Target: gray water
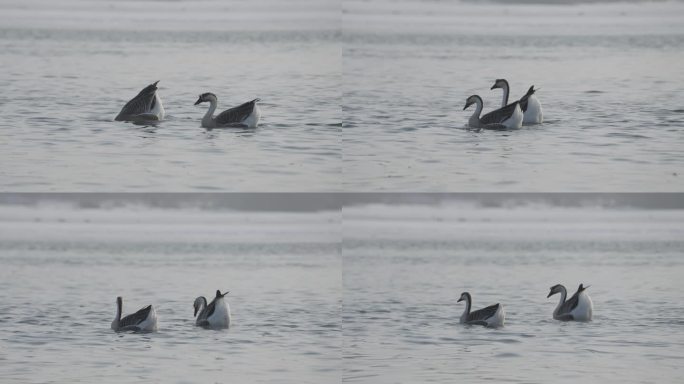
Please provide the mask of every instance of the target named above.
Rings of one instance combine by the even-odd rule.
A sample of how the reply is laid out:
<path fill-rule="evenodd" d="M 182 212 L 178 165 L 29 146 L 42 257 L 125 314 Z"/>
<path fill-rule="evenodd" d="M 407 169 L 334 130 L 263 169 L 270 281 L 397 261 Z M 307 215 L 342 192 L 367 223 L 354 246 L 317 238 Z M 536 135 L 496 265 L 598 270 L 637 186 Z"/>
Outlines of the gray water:
<path fill-rule="evenodd" d="M 5 191 L 290 191 L 339 191 L 338 175 L 341 171 L 340 122 L 341 72 L 339 33 L 339 4 L 333 1 L 303 0 L 282 4 L 278 1 L 138 1 L 134 2 L 71 0 L 64 1 L 30 0 L 18 2 L 1 0 L 0 5 L 0 187 Z M 204 129 L 199 126 L 208 105 L 193 106 L 202 92 L 214 92 L 219 98 L 219 111 L 261 97 L 262 121 L 257 129 Z M 112 121 L 124 104 L 144 87 L 157 80 L 167 119 L 150 127 Z"/>
<path fill-rule="evenodd" d="M 682 191 L 682 180 L 684 133 L 684 72 L 680 69 L 684 56 L 684 2 L 581 3 L 545 5 L 514 1 L 502 2 L 390 0 L 363 1 L 343 1 L 344 183 L 345 191 L 543 191 Z M 537 95 L 543 106 L 545 123 L 512 131 L 472 131 L 465 128 L 474 107 L 463 112 L 466 98 L 474 93 L 483 97 L 486 112 L 501 106 L 502 90 L 489 90 L 496 78 L 506 78 L 511 86 L 511 98 L 520 98 L 532 84 L 539 89 Z"/>
<path fill-rule="evenodd" d="M 340 327 L 341 285 L 339 245 L 339 212 L 242 212 L 188 208 L 162 209 L 141 205 L 82 207 L 67 204 L 42 203 L 26 206 L 0 205 L 0 379 L 1 383 L 128 382 L 188 383 L 193 382 L 308 383 L 339 382 L 341 369 L 341 332 Z M 212 296 L 216 289 L 231 291 L 227 297 L 232 313 L 232 327 L 227 330 L 206 330 L 194 326 L 192 302 L 197 295 Z M 109 327 L 114 315 L 116 295 L 123 295 L 125 315 L 151 303 L 155 306 L 160 321 L 157 334 L 115 333 Z"/>
<path fill-rule="evenodd" d="M 681 304 L 684 240 L 684 210 L 645 210 L 599 206 L 564 208 L 542 204 L 501 206 L 488 208 L 466 203 L 444 203 L 431 206 L 363 205 L 344 207 L 343 290 L 343 316 L 344 364 L 343 381 L 361 383 L 502 383 L 672 383 L 681 381 L 684 358 L 684 309 Z M 551 318 L 559 297 L 546 298 L 550 287 L 560 282 L 573 291 L 583 282 L 594 302 L 594 320 L 588 323 L 558 322 Z M 505 306 L 507 316 L 504 328 L 492 329 L 458 324 L 465 305 L 456 302 L 463 291 L 472 292 L 475 309 L 499 302 Z"/>

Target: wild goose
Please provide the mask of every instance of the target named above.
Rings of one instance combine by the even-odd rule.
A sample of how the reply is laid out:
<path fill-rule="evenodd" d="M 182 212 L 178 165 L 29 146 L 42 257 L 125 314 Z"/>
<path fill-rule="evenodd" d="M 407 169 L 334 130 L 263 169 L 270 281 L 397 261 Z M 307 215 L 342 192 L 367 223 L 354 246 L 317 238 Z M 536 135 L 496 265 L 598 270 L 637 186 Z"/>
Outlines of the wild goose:
<path fill-rule="evenodd" d="M 156 86 L 159 81 L 157 81 L 143 89 L 139 94 L 129 101 L 125 105 L 115 119 L 117 121 L 131 121 L 135 122 L 156 121 L 163 120 L 165 112 L 161 100 L 156 92 L 158 88 Z"/>
<path fill-rule="evenodd" d="M 260 99 L 255 99 L 233 108 L 224 111 L 213 118 L 213 114 L 217 107 L 217 97 L 212 93 L 202 93 L 194 105 L 206 102 L 210 102 L 210 106 L 201 122 L 202 127 L 208 128 L 225 127 L 242 127 L 255 128 L 258 124 L 260 117 L 260 110 L 257 104 Z"/>
<path fill-rule="evenodd" d="M 152 332 L 157 331 L 157 319 L 156 312 L 151 304 L 121 319 L 122 307 L 122 297 L 118 296 L 116 301 L 117 303 L 117 310 L 115 319 L 111 324 L 111 328 L 116 331 L 127 331 Z"/>
<path fill-rule="evenodd" d="M 476 104 L 476 109 L 472 116 L 469 118 L 468 125 L 473 128 L 498 129 L 517 129 L 521 127 L 523 118 L 523 115 L 518 102 L 515 102 L 503 108 L 491 112 L 481 117 L 480 117 L 483 107 L 482 99 L 477 95 L 472 95 L 467 100 L 464 110 L 468 108 L 471 104 Z"/>
<path fill-rule="evenodd" d="M 500 327 L 504 325 L 505 319 L 505 312 L 503 306 L 498 303 L 476 311 L 471 312 L 471 307 L 472 299 L 469 292 L 463 292 L 457 302 L 466 301 L 466 307 L 460 318 L 460 323 L 464 324 L 481 325 L 488 327 Z"/>
<path fill-rule="evenodd" d="M 217 289 L 215 299 L 208 305 L 205 297 L 203 296 L 197 297 L 194 302 L 194 316 L 197 316 L 196 325 L 211 328 L 229 328 L 231 320 L 230 309 L 228 303 L 224 300 L 224 296 L 230 292 L 222 294 Z"/>
<path fill-rule="evenodd" d="M 523 97 L 519 100 L 521 108 L 523 112 L 523 125 L 534 124 L 539 124 L 543 122 L 543 113 L 541 104 L 538 99 L 534 94 L 536 91 L 532 85 Z M 506 79 L 497 79 L 491 89 L 502 88 L 503 90 L 502 108 L 508 104 L 509 94 L 510 87 Z"/>
<path fill-rule="evenodd" d="M 550 288 L 550 291 L 546 298 L 548 298 L 557 293 L 561 294 L 559 302 L 553 313 L 553 318 L 557 320 L 566 321 L 589 321 L 592 319 L 593 311 L 593 304 L 591 299 L 585 291 L 588 287 L 583 287 L 583 284 L 580 284 L 576 293 L 571 298 L 566 301 L 567 292 L 565 286 L 558 284 Z"/>

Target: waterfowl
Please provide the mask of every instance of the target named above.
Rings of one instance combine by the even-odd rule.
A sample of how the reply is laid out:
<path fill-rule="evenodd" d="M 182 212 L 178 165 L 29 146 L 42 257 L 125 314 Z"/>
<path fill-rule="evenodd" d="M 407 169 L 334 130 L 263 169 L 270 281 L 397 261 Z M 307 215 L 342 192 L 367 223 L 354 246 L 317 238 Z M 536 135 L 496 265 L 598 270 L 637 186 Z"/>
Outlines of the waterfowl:
<path fill-rule="evenodd" d="M 117 121 L 131 121 L 135 122 L 156 121 L 163 120 L 165 112 L 160 98 L 157 93 L 157 83 L 160 81 L 156 81 L 143 89 L 134 98 L 127 102 L 115 119 Z"/>
<path fill-rule="evenodd" d="M 460 323 L 464 324 L 481 325 L 488 327 L 500 327 L 504 325 L 505 319 L 505 312 L 503 306 L 498 303 L 476 311 L 471 312 L 471 307 L 472 299 L 469 292 L 463 292 L 457 302 L 466 301 L 466 307 L 460 318 Z"/>
<path fill-rule="evenodd" d="M 230 326 L 231 318 L 230 309 L 228 303 L 224 300 L 224 296 L 229 293 L 228 291 L 222 294 L 217 289 L 215 299 L 207 306 L 207 299 L 203 296 L 197 297 L 194 302 L 194 316 L 197 317 L 195 325 L 212 328 L 227 328 Z"/>
<path fill-rule="evenodd" d="M 505 107 L 488 113 L 481 117 L 480 117 L 483 107 L 482 99 L 477 95 L 472 95 L 467 100 L 464 110 L 468 108 L 471 104 L 476 104 L 476 109 L 472 116 L 469 118 L 468 125 L 473 128 L 498 129 L 516 129 L 521 127 L 523 118 L 523 114 L 517 101 Z"/>
<path fill-rule="evenodd" d="M 203 127 L 207 128 L 226 127 L 242 127 L 255 128 L 258 124 L 261 113 L 257 103 L 260 99 L 258 98 L 222 112 L 215 117 L 212 116 L 217 107 L 217 98 L 215 94 L 211 93 L 202 93 L 194 104 L 197 105 L 204 102 L 209 102 L 210 106 L 201 123 Z"/>
<path fill-rule="evenodd" d="M 592 319 L 593 311 L 593 304 L 591 299 L 585 291 L 588 287 L 583 287 L 583 284 L 580 284 L 576 293 L 571 298 L 566 301 L 567 292 L 565 286 L 558 284 L 550 288 L 550 291 L 546 298 L 548 298 L 557 293 L 561 294 L 559 302 L 553 313 L 553 318 L 557 320 L 566 321 L 589 321 Z"/>
<path fill-rule="evenodd" d="M 533 84 L 524 96 L 519 100 L 521 108 L 523 112 L 523 125 L 534 124 L 539 124 L 543 122 L 543 113 L 541 104 L 537 97 L 534 95 L 536 91 Z M 502 108 L 508 104 L 509 92 L 510 89 L 507 80 L 503 79 L 497 79 L 491 89 L 502 88 L 503 90 Z"/>
<path fill-rule="evenodd" d="M 127 331 L 150 332 L 157 331 L 157 319 L 156 312 L 151 304 L 121 319 L 122 307 L 122 297 L 118 296 L 116 301 L 117 303 L 117 310 L 115 319 L 111 324 L 111 328 L 116 331 Z"/>

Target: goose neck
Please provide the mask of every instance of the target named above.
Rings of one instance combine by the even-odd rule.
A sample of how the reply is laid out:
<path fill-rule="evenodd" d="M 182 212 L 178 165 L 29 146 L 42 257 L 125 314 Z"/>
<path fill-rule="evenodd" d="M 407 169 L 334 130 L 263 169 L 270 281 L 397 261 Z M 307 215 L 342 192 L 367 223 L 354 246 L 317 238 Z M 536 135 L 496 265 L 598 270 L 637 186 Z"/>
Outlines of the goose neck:
<path fill-rule="evenodd" d="M 560 310 L 561 306 L 565 303 L 567 295 L 567 292 L 564 286 L 560 286 L 560 299 L 555 311 L 556 313 Z"/>
<path fill-rule="evenodd" d="M 203 119 L 203 122 L 208 123 L 213 121 L 213 115 L 217 107 L 217 100 L 214 96 L 209 98 L 210 105 Z"/>
<path fill-rule="evenodd" d="M 507 81 L 504 81 L 502 86 L 503 92 L 502 104 L 502 108 L 508 105 L 509 93 L 509 85 Z"/>

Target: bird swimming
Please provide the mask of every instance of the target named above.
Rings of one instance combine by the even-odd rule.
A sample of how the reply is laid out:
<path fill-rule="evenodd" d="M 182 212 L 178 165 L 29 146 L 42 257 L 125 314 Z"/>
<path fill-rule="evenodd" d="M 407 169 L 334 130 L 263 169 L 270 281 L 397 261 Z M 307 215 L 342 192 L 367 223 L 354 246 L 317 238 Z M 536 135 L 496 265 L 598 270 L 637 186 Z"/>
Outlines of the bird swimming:
<path fill-rule="evenodd" d="M 255 128 L 258 124 L 261 114 L 260 110 L 257 104 L 260 100 L 258 98 L 229 109 L 222 112 L 215 117 L 213 115 L 217 107 L 217 98 L 215 94 L 211 93 L 202 93 L 194 105 L 206 102 L 210 102 L 210 106 L 201 122 L 202 127 L 208 128 L 227 127 L 242 127 Z"/>
<path fill-rule="evenodd" d="M 505 312 L 503 306 L 498 303 L 476 311 L 471 312 L 471 307 L 472 299 L 469 292 L 463 292 L 457 302 L 466 301 L 466 307 L 460 318 L 460 323 L 464 324 L 481 325 L 488 327 L 500 327 L 504 325 L 505 319 Z"/>
<path fill-rule="evenodd" d="M 523 113 L 523 125 L 535 124 L 539 124 L 543 122 L 543 113 L 541 104 L 537 97 L 534 95 L 536 91 L 533 84 L 524 96 L 519 100 L 521 109 Z M 506 79 L 497 79 L 491 89 L 501 88 L 503 89 L 502 108 L 508 104 L 509 94 L 510 87 Z"/>
<path fill-rule="evenodd" d="M 114 120 L 119 121 L 146 122 L 151 121 L 161 121 L 164 117 L 165 112 L 160 98 L 157 93 L 157 83 L 160 81 L 156 81 L 146 87 L 138 93 L 139 94 L 126 103 Z"/>
<path fill-rule="evenodd" d="M 111 329 L 117 331 L 157 332 L 157 319 L 156 312 L 151 304 L 143 308 L 134 313 L 121 318 L 122 308 L 122 297 L 118 296 L 116 301 L 117 303 L 117 310 L 115 318 L 111 324 Z"/>
<path fill-rule="evenodd" d="M 588 287 L 583 287 L 583 284 L 580 284 L 576 293 L 571 298 L 566 301 L 567 292 L 565 286 L 558 284 L 551 287 L 547 299 L 556 293 L 560 293 L 560 300 L 553 313 L 553 318 L 557 320 L 566 321 L 589 321 L 592 319 L 593 311 L 593 303 L 590 297 L 585 291 Z"/>
<path fill-rule="evenodd" d="M 517 129 L 521 127 L 523 119 L 523 114 L 517 101 L 505 107 L 488 113 L 480 117 L 483 107 L 483 102 L 480 96 L 476 95 L 472 95 L 467 100 L 464 110 L 468 108 L 471 104 L 476 104 L 476 108 L 474 113 L 469 119 L 468 123 L 469 127 L 475 128 L 496 129 Z"/>
<path fill-rule="evenodd" d="M 203 295 L 196 298 L 193 305 L 194 309 L 194 316 L 197 317 L 196 321 L 196 325 L 211 328 L 227 328 L 230 326 L 231 318 L 230 309 L 228 303 L 224 300 L 224 296 L 228 294 L 228 291 L 222 294 L 217 289 L 215 298 L 207 306 L 207 300 Z"/>

